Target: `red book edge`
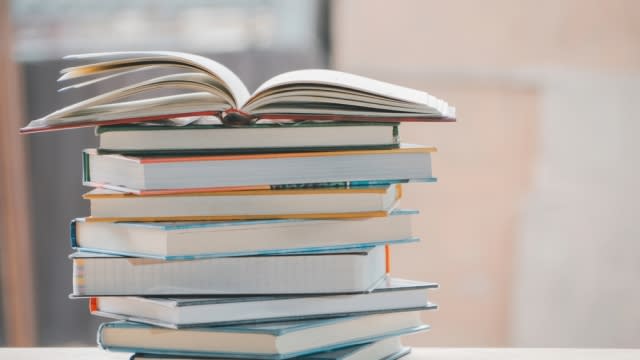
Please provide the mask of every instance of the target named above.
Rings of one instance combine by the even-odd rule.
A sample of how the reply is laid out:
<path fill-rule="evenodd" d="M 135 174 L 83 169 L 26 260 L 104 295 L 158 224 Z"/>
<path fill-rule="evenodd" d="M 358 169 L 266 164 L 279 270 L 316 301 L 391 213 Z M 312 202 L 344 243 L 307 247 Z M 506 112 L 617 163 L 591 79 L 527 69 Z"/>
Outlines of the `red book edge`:
<path fill-rule="evenodd" d="M 271 120 L 296 121 L 316 120 L 329 121 L 351 121 L 380 122 L 384 123 L 391 122 L 455 122 L 456 118 L 426 116 L 424 117 L 404 117 L 382 116 L 327 115 L 315 114 L 317 115 L 301 114 L 265 114 L 258 115 L 257 119 Z M 30 128 L 24 127 L 20 129 L 20 134 L 25 134 L 41 132 L 45 132 L 68 129 L 122 124 L 127 124 L 145 122 L 163 120 L 174 118 L 197 116 L 205 116 L 209 115 L 218 116 L 222 114 L 217 111 L 204 111 L 200 112 L 157 115 L 141 117 L 116 119 L 111 120 L 97 121 L 86 120 L 69 124 L 61 124 Z M 238 112 L 228 111 L 234 114 Z"/>

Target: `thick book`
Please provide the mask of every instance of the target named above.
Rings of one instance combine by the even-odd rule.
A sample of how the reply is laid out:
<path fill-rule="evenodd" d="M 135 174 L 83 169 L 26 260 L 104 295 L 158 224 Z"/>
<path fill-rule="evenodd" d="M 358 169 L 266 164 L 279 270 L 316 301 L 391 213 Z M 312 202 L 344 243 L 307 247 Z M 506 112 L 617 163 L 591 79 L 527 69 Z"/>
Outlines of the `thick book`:
<path fill-rule="evenodd" d="M 317 188 L 229 191 L 194 192 L 161 194 L 135 194 L 103 189 L 95 189 L 82 196 L 90 202 L 91 215 L 88 221 L 182 221 L 225 220 L 276 219 L 361 218 L 387 216 L 388 212 L 394 207 L 402 192 L 399 184 L 394 185 L 351 188 Z"/>
<path fill-rule="evenodd" d="M 383 280 L 386 270 L 386 257 L 384 245 L 370 248 L 340 251 L 260 256 L 223 257 L 188 260 L 168 260 L 114 256 L 103 254 L 77 252 L 71 255 L 73 263 L 73 296 L 128 295 L 144 296 L 149 295 L 244 295 L 283 294 L 324 294 L 368 292 Z"/>
<path fill-rule="evenodd" d="M 98 153 L 115 153 L 131 155 L 160 154 L 201 154 L 318 151 L 361 149 L 381 149 L 397 147 L 399 143 L 398 136 L 398 125 L 393 123 L 318 122 L 298 122 L 289 124 L 256 124 L 244 127 L 232 127 L 221 125 L 152 126 L 138 125 L 124 125 L 102 126 L 97 129 L 99 140 Z"/>
<path fill-rule="evenodd" d="M 173 260 L 252 255 L 267 255 L 367 248 L 377 245 L 409 243 L 419 241 L 417 237 L 412 236 L 411 219 L 418 212 L 414 210 L 395 210 L 387 217 L 379 217 L 358 219 L 304 220 L 288 219 L 216 222 L 92 222 L 81 219 L 72 220 L 70 232 L 71 246 L 76 250 L 128 256 Z"/>
<path fill-rule="evenodd" d="M 119 322 L 103 323 L 98 330 L 98 342 L 101 348 L 115 351 L 136 352 L 184 356 L 212 356 L 254 359 L 287 359 L 310 354 L 339 349 L 344 347 L 368 343 L 390 337 L 413 333 L 429 329 L 421 321 L 419 311 L 411 311 L 338 318 L 246 325 L 233 325 L 218 327 L 201 327 L 181 329 L 166 329 L 143 324 L 123 321 Z"/>
<path fill-rule="evenodd" d="M 418 145 L 403 145 L 397 149 L 381 150 L 362 150 L 323 152 L 280 153 L 260 154 L 193 156 L 146 156 L 100 155 L 93 149 L 83 151 L 83 175 L 84 185 L 109 188 L 119 191 L 128 189 L 142 191 L 174 189 L 192 190 L 215 189 L 249 189 L 253 187 L 263 188 L 270 185 L 307 184 L 362 181 L 371 181 L 385 183 L 416 181 L 428 181 L 432 178 L 430 153 L 437 151 L 434 147 Z"/>
<path fill-rule="evenodd" d="M 427 290 L 437 288 L 438 284 L 391 278 L 387 278 L 379 284 L 369 293 L 339 295 L 301 296 L 203 297 L 127 297 L 117 296 L 93 297 L 89 299 L 91 313 L 99 316 L 148 324 L 168 328 L 179 328 L 203 326 L 215 326 L 235 324 L 301 320 L 391 312 L 436 309 L 436 305 L 428 301 Z"/>
<path fill-rule="evenodd" d="M 63 90 L 79 88 L 118 76 L 123 76 L 153 68 L 186 68 L 189 72 L 161 76 L 113 90 L 71 105 L 31 122 L 20 131 L 24 133 L 87 126 L 142 122 L 169 118 L 202 115 L 216 115 L 229 125 L 245 125 L 260 119 L 273 119 L 290 121 L 306 120 L 394 121 L 454 121 L 456 116 L 454 107 L 428 93 L 351 74 L 330 70 L 313 69 L 288 72 L 274 77 L 262 84 L 252 95 L 239 78 L 225 66 L 210 59 L 187 53 L 158 51 L 143 52 L 122 52 L 70 55 L 66 59 L 96 61 L 98 62 L 63 69 L 60 80 L 78 79 L 88 76 L 97 76 L 92 79 L 63 88 Z M 143 96 L 159 89 L 188 90 L 193 92 L 176 95 L 157 97 Z M 142 95 L 145 99 L 122 101 L 133 95 Z"/>
<path fill-rule="evenodd" d="M 351 346 L 345 348 L 292 358 L 296 360 L 396 360 L 410 353 L 410 348 L 403 346 L 400 337 L 395 336 L 382 339 L 374 342 Z M 217 359 L 221 360 L 225 358 L 218 357 L 214 358 L 210 357 L 204 358 L 200 357 L 178 356 L 140 353 L 136 353 L 129 359 L 134 360 L 204 360 L 209 359 L 213 360 Z"/>

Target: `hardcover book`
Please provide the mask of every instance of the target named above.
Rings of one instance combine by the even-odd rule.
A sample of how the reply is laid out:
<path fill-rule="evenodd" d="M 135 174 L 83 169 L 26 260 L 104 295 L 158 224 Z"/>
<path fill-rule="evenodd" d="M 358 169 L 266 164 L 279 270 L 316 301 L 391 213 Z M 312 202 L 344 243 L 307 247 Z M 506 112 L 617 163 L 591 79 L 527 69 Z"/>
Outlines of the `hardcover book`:
<path fill-rule="evenodd" d="M 386 149 L 398 146 L 398 124 L 390 123 L 321 122 L 306 121 L 293 123 L 257 124 L 241 127 L 232 127 L 221 125 L 150 126 L 132 124 L 126 125 L 100 126 L 97 130 L 99 138 L 98 153 L 116 153 L 130 155 L 195 154 L 211 154 L 317 151 L 349 150 L 358 149 Z"/>
<path fill-rule="evenodd" d="M 102 324 L 98 331 L 98 342 L 101 347 L 108 350 L 184 356 L 210 356 L 253 359 L 286 359 L 343 348 L 425 330 L 429 327 L 423 324 L 417 311 L 411 312 L 399 312 L 351 317 L 250 325 L 233 325 L 218 327 L 203 327 L 180 329 L 168 329 L 130 322 L 115 322 Z"/>
<path fill-rule="evenodd" d="M 264 256 L 248 256 L 165 261 L 154 259 L 114 256 L 79 252 L 72 255 L 73 265 L 73 296 L 126 295 L 251 295 L 274 294 L 315 294 L 358 293 L 371 291 L 383 279 L 386 271 L 385 250 L 383 245 L 364 249 L 313 253 L 309 254 L 291 254 Z"/>
<path fill-rule="evenodd" d="M 424 92 L 338 71 L 313 69 L 293 71 L 279 75 L 265 82 L 252 95 L 235 74 L 223 65 L 205 57 L 181 52 L 148 51 L 144 52 L 119 52 L 88 54 L 67 56 L 66 59 L 99 61 L 95 63 L 63 69 L 60 80 L 77 79 L 89 76 L 97 76 L 93 79 L 68 86 L 62 90 L 79 88 L 118 76 L 153 68 L 186 68 L 189 72 L 162 76 L 126 86 L 68 106 L 31 122 L 20 131 L 24 133 L 85 126 L 140 122 L 177 117 L 200 115 L 217 115 L 228 125 L 245 125 L 260 119 L 295 120 L 345 120 L 370 122 L 375 121 L 455 121 L 455 108 L 443 101 Z M 190 93 L 137 100 L 122 101 L 133 95 L 145 94 L 158 89 L 191 90 Z"/>
<path fill-rule="evenodd" d="M 432 179 L 430 154 L 437 150 L 432 147 L 417 145 L 403 145 L 399 148 L 386 150 L 360 150 L 333 152 L 313 152 L 231 155 L 154 157 L 154 156 L 139 157 L 116 155 L 98 155 L 95 150 L 85 150 L 83 154 L 84 183 L 89 186 L 111 188 L 115 190 L 131 189 L 140 191 L 178 189 L 199 190 L 217 188 L 247 189 L 272 185 L 307 184 L 359 181 L 376 181 L 382 183 L 387 183 L 427 180 Z"/>
<path fill-rule="evenodd" d="M 77 250 L 119 255 L 171 260 L 179 260 L 217 257 L 282 254 L 368 248 L 376 245 L 410 243 L 420 240 L 412 236 L 411 219 L 418 212 L 411 210 L 395 210 L 387 217 L 352 219 L 301 220 L 292 219 L 213 222 L 92 222 L 80 218 L 71 222 L 71 247 Z"/>
<path fill-rule="evenodd" d="M 374 313 L 436 309 L 436 305 L 428 301 L 427 291 L 436 288 L 437 284 L 391 278 L 387 278 L 379 284 L 369 293 L 340 295 L 300 296 L 200 297 L 129 297 L 115 296 L 93 297 L 89 300 L 91 313 L 99 316 L 142 323 L 169 328 L 179 328 L 199 326 L 216 326 L 232 324 L 272 322 L 361 315 Z"/>
<path fill-rule="evenodd" d="M 400 337 L 390 337 L 375 342 L 352 346 L 336 350 L 318 353 L 305 356 L 291 358 L 298 360 L 396 360 L 410 353 L 410 348 L 402 346 Z M 191 357 L 164 355 L 137 353 L 132 356 L 130 360 L 205 360 L 206 358 L 198 357 Z M 215 358 L 208 358 L 212 360 L 223 360 L 224 358 L 217 357 Z"/>
<path fill-rule="evenodd" d="M 387 216 L 389 211 L 394 207 L 402 192 L 400 185 L 361 187 L 325 187 L 293 189 L 227 191 L 137 194 L 127 193 L 105 189 L 95 189 L 82 196 L 90 201 L 91 215 L 88 221 L 166 221 L 221 220 L 274 219 L 358 218 Z"/>

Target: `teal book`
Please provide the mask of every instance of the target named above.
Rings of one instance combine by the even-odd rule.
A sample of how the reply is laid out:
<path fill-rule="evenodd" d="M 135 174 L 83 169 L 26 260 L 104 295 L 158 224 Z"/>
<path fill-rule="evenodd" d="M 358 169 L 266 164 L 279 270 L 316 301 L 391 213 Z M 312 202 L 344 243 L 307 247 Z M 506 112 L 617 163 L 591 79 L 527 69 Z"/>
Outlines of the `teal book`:
<path fill-rule="evenodd" d="M 350 346 L 345 348 L 292 358 L 296 360 L 396 360 L 410 353 L 410 348 L 403 346 L 399 337 L 390 337 L 381 340 L 360 345 Z M 188 360 L 225 359 L 220 357 L 212 358 L 204 358 L 164 355 L 160 355 L 137 353 L 132 356 L 130 360 Z"/>
<path fill-rule="evenodd" d="M 234 325 L 219 327 L 200 327 L 174 330 L 129 322 L 114 322 L 102 324 L 98 330 L 98 345 L 106 350 L 165 355 L 238 358 L 251 359 L 287 359 L 330 351 L 356 345 L 369 343 L 384 339 L 427 330 L 428 326 L 422 323 L 419 310 L 410 312 L 398 312 L 350 317 L 249 325 Z"/>
<path fill-rule="evenodd" d="M 398 146 L 398 123 L 317 122 L 309 122 L 260 124 L 242 127 L 232 127 L 221 125 L 150 126 L 146 125 L 119 125 L 98 127 L 96 132 L 99 137 L 98 153 L 117 153 L 130 155 L 213 154 L 262 153 L 279 152 L 328 151 L 364 149 L 386 149 Z"/>
<path fill-rule="evenodd" d="M 420 240 L 412 235 L 412 219 L 418 212 L 414 210 L 397 210 L 391 211 L 390 216 L 359 219 L 282 219 L 238 221 L 180 222 L 112 222 L 90 221 L 86 219 L 76 219 L 72 221 L 70 231 L 72 248 L 79 251 L 168 260 L 182 260 L 219 257 L 259 255 L 270 255 L 369 248 L 378 245 L 412 243 Z"/>

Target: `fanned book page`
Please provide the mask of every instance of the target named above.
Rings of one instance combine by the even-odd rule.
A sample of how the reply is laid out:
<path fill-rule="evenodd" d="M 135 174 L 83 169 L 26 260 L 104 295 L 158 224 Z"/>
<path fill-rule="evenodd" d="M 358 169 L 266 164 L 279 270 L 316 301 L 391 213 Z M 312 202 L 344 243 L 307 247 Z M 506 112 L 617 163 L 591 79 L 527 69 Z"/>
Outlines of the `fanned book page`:
<path fill-rule="evenodd" d="M 67 59 L 93 61 L 93 63 L 63 69 L 59 81 L 93 77 L 73 85 L 64 87 L 62 91 L 86 87 L 119 76 L 126 77 L 132 73 L 161 68 L 187 69 L 187 72 L 161 76 L 128 85 L 65 107 L 30 123 L 20 131 L 26 133 L 88 126 L 136 123 L 194 116 L 218 116 L 226 125 L 248 125 L 265 120 L 284 121 L 318 120 L 384 122 L 415 121 L 455 121 L 455 108 L 444 101 L 424 92 L 355 75 L 332 70 L 313 69 L 293 71 L 279 75 L 267 81 L 251 94 L 237 76 L 222 64 L 201 56 L 186 53 L 162 51 L 128 52 L 100 53 L 67 56 Z M 153 92 L 162 89 L 191 91 L 185 94 L 154 97 Z M 147 96 L 141 100 L 129 100 L 132 95 Z"/>

